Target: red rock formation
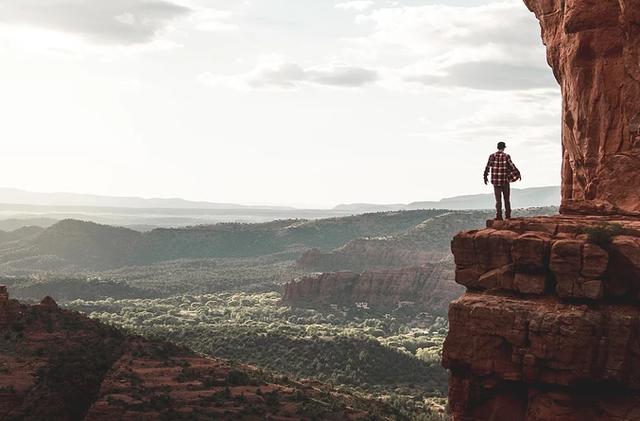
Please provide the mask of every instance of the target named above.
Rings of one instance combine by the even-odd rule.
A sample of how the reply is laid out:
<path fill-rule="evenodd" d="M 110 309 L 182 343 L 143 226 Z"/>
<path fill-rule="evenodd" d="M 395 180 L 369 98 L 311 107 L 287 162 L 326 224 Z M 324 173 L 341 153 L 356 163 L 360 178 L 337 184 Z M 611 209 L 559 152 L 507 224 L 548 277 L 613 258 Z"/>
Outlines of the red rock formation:
<path fill-rule="evenodd" d="M 625 213 L 640 215 L 640 140 L 640 0 L 523 0 L 540 21 L 544 43 L 547 47 L 548 60 L 561 87 L 563 98 L 562 142 L 563 148 L 562 213 L 603 214 Z"/>
<path fill-rule="evenodd" d="M 320 275 L 306 277 L 290 283 L 285 286 L 283 302 L 290 304 L 343 304 L 347 305 L 362 302 L 375 307 L 395 308 L 402 302 L 412 302 L 426 309 L 434 311 L 445 311 L 449 303 L 460 296 L 463 289 L 453 281 L 453 271 L 448 262 L 417 267 L 379 271 L 369 271 L 361 274 L 350 272 L 325 273 Z"/>
<path fill-rule="evenodd" d="M 4 285 L 0 285 L 0 302 L 4 302 L 8 300 L 9 299 L 9 295 L 7 289 L 8 288 Z"/>
<path fill-rule="evenodd" d="M 491 221 L 484 230 L 459 233 L 451 243 L 456 265 L 456 281 L 468 288 L 468 293 L 449 307 L 450 330 L 443 352 L 443 365 L 451 370 L 449 399 L 455 420 L 507 420 L 518 421 L 567 420 L 640 421 L 640 264 L 640 219 L 633 219 L 640 214 L 640 165 L 640 0 L 523 0 L 540 21 L 548 60 L 561 87 L 563 98 L 562 142 L 563 152 L 561 213 L 601 216 L 562 216 L 495 222 Z"/>
<path fill-rule="evenodd" d="M 58 308 L 57 304 L 53 298 L 49 296 L 46 296 L 41 300 L 40 305 L 43 307 L 51 309 L 56 309 Z"/>
<path fill-rule="evenodd" d="M 6 328 L 10 326 L 14 320 L 18 313 L 19 306 L 18 306 L 16 301 L 9 299 L 9 295 L 6 286 L 0 284 L 0 328 Z"/>
<path fill-rule="evenodd" d="M 522 219 L 503 222 L 489 221 L 487 229 L 460 233 L 451 242 L 456 264 L 456 280 L 468 288 L 468 293 L 451 305 L 449 314 L 450 330 L 443 353 L 443 365 L 451 371 L 449 400 L 455 419 L 480 421 L 494 419 L 518 421 L 559 420 L 640 420 L 640 412 L 636 408 L 640 399 L 640 278 L 640 220 L 628 217 L 605 217 L 558 216 Z"/>

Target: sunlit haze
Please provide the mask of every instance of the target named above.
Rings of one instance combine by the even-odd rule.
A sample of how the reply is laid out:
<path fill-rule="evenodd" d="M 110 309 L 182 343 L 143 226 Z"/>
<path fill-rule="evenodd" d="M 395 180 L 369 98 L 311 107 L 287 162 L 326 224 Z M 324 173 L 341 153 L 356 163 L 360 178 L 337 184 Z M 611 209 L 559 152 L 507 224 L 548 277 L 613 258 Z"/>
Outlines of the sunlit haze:
<path fill-rule="evenodd" d="M 519 0 L 498 1 L 242 0 L 5 0 L 0 3 L 0 137 L 3 141 L 2 185 L 35 191 L 54 191 L 150 197 L 172 197 L 219 202 L 327 207 L 346 202 L 401 203 L 491 191 L 481 182 L 484 166 L 497 141 L 504 140 L 524 179 L 514 188 L 560 184 L 560 94 L 547 63 L 536 19 Z"/>

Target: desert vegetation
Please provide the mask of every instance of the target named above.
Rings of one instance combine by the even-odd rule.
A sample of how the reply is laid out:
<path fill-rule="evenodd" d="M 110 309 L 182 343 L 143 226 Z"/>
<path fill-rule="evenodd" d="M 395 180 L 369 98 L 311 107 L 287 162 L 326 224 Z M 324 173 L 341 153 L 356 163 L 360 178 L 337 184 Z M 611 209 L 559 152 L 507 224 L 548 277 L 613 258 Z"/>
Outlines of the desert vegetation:
<path fill-rule="evenodd" d="M 395 315 L 355 306 L 348 308 L 332 306 L 323 310 L 294 308 L 280 305 L 278 293 L 229 293 L 223 294 L 188 295 L 161 299 L 132 299 L 122 300 L 108 299 L 95 301 L 79 300 L 71 302 L 69 306 L 109 324 L 121 327 L 130 332 L 150 337 L 168 340 L 206 354 L 251 364 L 296 378 L 314 379 L 354 393 L 386 399 L 408 414 L 424 407 L 435 398 L 442 398 L 446 393 L 447 375 L 439 364 L 441 348 L 448 327 L 446 319 L 424 313 Z"/>
<path fill-rule="evenodd" d="M 366 298 L 290 306 L 282 301 L 284 284 L 319 270 L 399 268 L 432 259 L 448 274 L 450 239 L 456 232 L 481 225 L 489 214 L 484 211 L 455 211 L 430 210 L 377 213 L 315 221 L 285 220 L 259 224 L 223 224 L 176 229 L 158 229 L 146 233 L 77 221 L 64 221 L 45 229 L 25 230 L 0 245 L 0 282 L 6 284 L 13 297 L 38 301 L 45 295 L 53 296 L 61 305 L 131 333 L 154 339 L 165 340 L 205 355 L 229 359 L 235 364 L 250 364 L 279 379 L 303 380 L 327 385 L 350 396 L 382 402 L 391 409 L 393 419 L 441 420 L 446 403 L 447 373 L 440 365 L 442 345 L 449 326 L 444 312 L 423 306 L 397 305 L 378 307 Z M 556 209 L 546 208 L 519 211 L 525 215 L 551 213 Z M 295 395 L 286 397 L 261 396 L 261 400 L 295 400 Z M 222 402 L 235 402 L 233 395 L 215 397 Z M 162 401 L 149 401 L 148 405 L 164 405 Z"/>

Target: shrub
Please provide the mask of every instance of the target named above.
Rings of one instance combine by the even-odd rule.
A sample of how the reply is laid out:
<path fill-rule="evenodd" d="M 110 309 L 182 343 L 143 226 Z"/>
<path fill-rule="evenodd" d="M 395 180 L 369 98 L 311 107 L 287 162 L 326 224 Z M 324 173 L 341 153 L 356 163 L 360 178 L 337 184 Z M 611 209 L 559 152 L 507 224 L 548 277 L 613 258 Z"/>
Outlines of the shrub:
<path fill-rule="evenodd" d="M 265 403 L 269 406 L 272 407 L 276 407 L 280 405 L 280 401 L 278 393 L 276 390 L 264 394 Z"/>
<path fill-rule="evenodd" d="M 227 375 L 226 379 L 229 384 L 234 386 L 245 385 L 249 383 L 250 379 L 247 373 L 237 370 L 231 370 Z"/>
<path fill-rule="evenodd" d="M 606 245 L 612 242 L 614 237 L 622 234 L 624 230 L 622 225 L 614 223 L 603 223 L 597 225 L 593 227 L 587 227 L 582 229 L 581 232 L 587 235 L 588 241 L 600 245 Z"/>

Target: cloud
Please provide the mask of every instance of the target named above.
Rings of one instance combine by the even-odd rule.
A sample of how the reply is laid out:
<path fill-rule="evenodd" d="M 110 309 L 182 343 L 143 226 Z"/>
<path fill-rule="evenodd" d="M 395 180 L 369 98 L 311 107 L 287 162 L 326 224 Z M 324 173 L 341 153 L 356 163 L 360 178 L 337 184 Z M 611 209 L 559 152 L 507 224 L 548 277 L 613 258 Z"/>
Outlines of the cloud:
<path fill-rule="evenodd" d="M 367 84 L 375 82 L 379 77 L 377 71 L 369 69 L 338 64 L 326 67 L 312 68 L 306 70 L 307 80 L 312 83 L 334 86 L 349 87 L 360 87 Z"/>
<path fill-rule="evenodd" d="M 389 70 L 398 78 L 406 82 L 417 82 L 429 86 L 459 87 L 486 90 L 512 90 L 546 88 L 557 86 L 546 63 L 544 47 L 540 38 L 539 27 L 534 17 L 519 0 L 506 0 L 479 6 L 463 7 L 439 5 L 386 7 L 359 14 L 355 19 L 358 24 L 372 29 L 368 36 L 351 39 L 351 49 L 359 52 L 358 56 L 374 58 L 379 62 L 400 63 Z"/>
<path fill-rule="evenodd" d="M 159 33 L 169 25 L 171 21 L 190 12 L 189 8 L 163 0 L 56 0 L 3 0 L 0 4 L 0 23 L 31 26 L 36 28 L 78 35 L 93 43 L 126 45 L 147 43 L 153 41 Z"/>
<path fill-rule="evenodd" d="M 374 1 L 370 0 L 354 0 L 352 1 L 348 1 L 339 3 L 335 5 L 336 9 L 348 10 L 360 12 L 370 9 L 374 5 Z"/>
<path fill-rule="evenodd" d="M 379 74 L 375 70 L 338 63 L 322 66 L 304 68 L 299 64 L 272 57 L 265 59 L 254 69 L 246 73 L 235 75 L 223 75 L 208 73 L 201 74 L 198 78 L 202 82 L 211 86 L 225 86 L 243 90 L 260 89 L 271 89 L 282 90 L 295 89 L 305 85 L 314 85 L 353 88 L 361 87 L 379 80 Z"/>
<path fill-rule="evenodd" d="M 205 32 L 230 32 L 238 30 L 239 26 L 231 20 L 233 13 L 229 11 L 204 8 L 197 7 L 199 8 L 193 8 L 191 19 L 194 23 L 195 29 Z"/>
<path fill-rule="evenodd" d="M 555 83 L 552 73 L 549 69 L 522 65 L 486 61 L 459 63 L 440 69 L 441 74 L 421 74 L 407 75 L 403 79 L 409 82 L 416 82 L 432 86 L 460 87 L 484 90 L 523 90 L 550 87 Z"/>
<path fill-rule="evenodd" d="M 395 90 L 415 90 L 419 86 L 449 89 L 460 88 L 487 91 L 518 91 L 558 87 L 546 62 L 544 47 L 540 39 L 539 26 L 535 18 L 519 0 L 504 0 L 478 6 L 450 6 L 441 4 L 421 6 L 394 5 L 376 8 L 373 0 L 342 1 L 334 5 L 336 9 L 357 11 L 355 21 L 366 35 L 346 40 L 340 60 L 347 61 L 351 64 L 330 64 L 326 66 L 305 68 L 296 61 L 274 60 L 263 61 L 251 71 L 241 74 L 228 76 L 209 73 L 200 77 L 211 85 L 224 85 L 242 89 L 293 89 L 306 84 L 345 87 L 359 87 L 376 82 L 380 86 Z"/>
<path fill-rule="evenodd" d="M 492 142 L 501 138 L 512 139 L 539 147 L 545 147 L 558 148 L 560 144 L 560 119 L 561 97 L 557 89 L 533 89 L 528 91 L 510 92 L 477 92 L 461 98 L 461 102 L 483 103 L 483 105 L 467 115 L 462 115 L 445 123 L 439 130 L 409 134 L 415 137 L 424 137 L 432 139 L 441 139 L 447 142 Z"/>

